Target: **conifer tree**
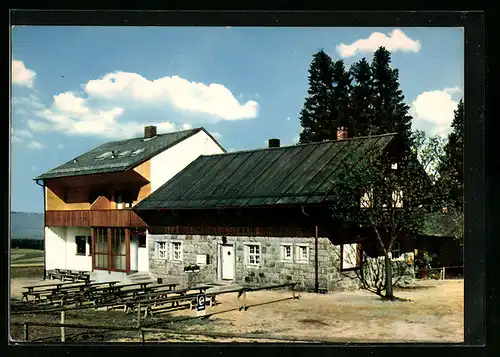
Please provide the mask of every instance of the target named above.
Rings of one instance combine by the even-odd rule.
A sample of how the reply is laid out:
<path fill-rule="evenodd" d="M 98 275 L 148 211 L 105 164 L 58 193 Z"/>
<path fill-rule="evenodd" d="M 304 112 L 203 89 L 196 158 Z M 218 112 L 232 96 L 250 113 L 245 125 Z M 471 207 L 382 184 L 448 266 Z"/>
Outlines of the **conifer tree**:
<path fill-rule="evenodd" d="M 370 65 L 364 58 L 350 66 L 350 72 L 353 83 L 351 93 L 350 103 L 352 123 L 351 132 L 351 136 L 368 136 L 375 132 L 373 125 L 374 118 L 373 113 L 374 103 L 374 94 L 372 74 Z"/>
<path fill-rule="evenodd" d="M 301 125 L 303 129 L 300 135 L 299 143 L 303 143 L 316 142 L 334 139 L 332 130 L 333 126 L 331 108 L 332 110 L 331 102 L 333 87 L 333 64 L 331 58 L 322 50 L 313 55 L 313 59 L 309 69 L 309 74 L 308 79 L 309 83 L 308 96 L 302 109 L 299 117 Z"/>
<path fill-rule="evenodd" d="M 343 60 L 339 60 L 333 63 L 333 87 L 331 100 L 332 132 L 335 134 L 333 139 L 336 139 L 337 127 L 346 127 L 350 136 L 353 129 L 353 120 L 351 112 L 350 99 L 351 83 L 352 81 L 350 73 L 345 69 Z"/>
<path fill-rule="evenodd" d="M 464 104 L 462 99 L 458 104 L 457 108 L 454 112 L 454 118 L 451 125 L 452 131 L 448 136 L 448 140 L 444 148 L 444 153 L 441 164 L 439 169 L 440 179 L 438 183 L 442 198 L 442 204 L 459 211 L 463 211 L 463 164 L 464 142 Z"/>
<path fill-rule="evenodd" d="M 404 140 L 410 143 L 411 133 L 411 125 L 412 117 L 408 114 L 409 110 L 409 106 L 404 101 L 404 97 L 399 85 L 399 70 L 390 68 L 391 56 L 390 52 L 383 47 L 379 47 L 374 54 L 371 66 L 374 93 L 375 93 L 373 105 L 374 126 L 377 127 L 379 134 L 395 132 L 400 134 Z"/>

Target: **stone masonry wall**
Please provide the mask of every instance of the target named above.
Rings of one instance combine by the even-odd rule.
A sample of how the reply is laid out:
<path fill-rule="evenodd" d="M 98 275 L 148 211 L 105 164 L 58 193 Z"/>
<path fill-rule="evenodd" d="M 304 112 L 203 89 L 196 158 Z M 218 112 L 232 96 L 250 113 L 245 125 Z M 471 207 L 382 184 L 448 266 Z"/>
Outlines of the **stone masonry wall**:
<path fill-rule="evenodd" d="M 292 281 L 297 282 L 301 290 L 313 290 L 315 285 L 315 266 L 314 262 L 315 252 L 314 238 L 248 237 L 227 236 L 227 244 L 234 244 L 236 257 L 235 266 L 235 283 L 249 285 L 260 285 L 286 283 Z M 173 281 L 178 282 L 183 286 L 189 286 L 194 284 L 215 282 L 219 280 L 219 246 L 223 240 L 219 236 L 181 235 L 168 234 L 164 235 L 148 235 L 150 250 L 150 272 L 155 277 L 161 277 L 166 281 Z M 340 272 L 340 259 L 339 246 L 335 246 L 326 238 L 318 238 L 319 247 L 318 260 L 319 264 L 318 277 L 320 289 L 333 290 L 347 290 L 359 288 L 359 281 L 355 279 L 353 272 Z M 157 258 L 156 243 L 160 241 L 167 242 L 168 247 L 172 241 L 183 241 L 183 262 L 172 261 L 169 254 L 166 260 Z M 246 265 L 245 245 L 253 243 L 260 244 L 260 266 Z M 196 254 L 208 254 L 208 265 L 199 265 L 200 270 L 196 272 L 185 272 L 184 267 L 196 263 Z M 296 245 L 307 245 L 309 252 L 307 262 L 295 262 Z M 294 262 L 282 261 L 281 244 L 292 244 Z"/>

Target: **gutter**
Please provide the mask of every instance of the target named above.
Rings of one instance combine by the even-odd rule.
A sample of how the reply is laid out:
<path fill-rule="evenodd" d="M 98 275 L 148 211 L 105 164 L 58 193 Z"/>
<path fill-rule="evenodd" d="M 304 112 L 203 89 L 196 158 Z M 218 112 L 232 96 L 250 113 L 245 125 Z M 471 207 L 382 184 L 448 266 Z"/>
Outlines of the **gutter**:
<path fill-rule="evenodd" d="M 45 221 L 46 201 L 46 196 L 45 181 L 41 180 L 43 184 L 39 184 L 39 179 L 35 179 L 35 183 L 43 188 L 43 204 L 44 208 L 43 212 L 44 216 L 44 224 L 43 231 L 44 229 L 43 237 L 44 245 L 43 243 L 44 249 L 44 259 L 43 268 L 44 266 L 43 273 L 43 280 L 46 280 L 46 247 L 45 228 Z"/>
<path fill-rule="evenodd" d="M 319 294 L 319 268 L 318 251 L 319 247 L 318 240 L 318 226 L 319 225 L 315 224 L 315 292 Z M 311 218 L 310 214 L 306 213 L 304 209 L 304 206 L 301 206 L 301 210 L 302 214 L 309 218 Z"/>

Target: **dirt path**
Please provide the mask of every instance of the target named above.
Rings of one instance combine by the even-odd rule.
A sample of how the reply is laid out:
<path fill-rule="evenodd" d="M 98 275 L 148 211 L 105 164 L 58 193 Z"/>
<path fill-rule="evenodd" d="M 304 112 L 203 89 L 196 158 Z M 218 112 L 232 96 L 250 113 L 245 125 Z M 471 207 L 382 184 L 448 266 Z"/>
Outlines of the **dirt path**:
<path fill-rule="evenodd" d="M 407 291 L 397 291 L 396 296 L 412 300 L 407 302 L 394 302 L 382 301 L 377 297 L 365 291 L 337 293 L 322 295 L 302 293 L 300 300 L 292 300 L 254 307 L 245 312 L 236 311 L 213 316 L 211 325 L 191 328 L 202 331 L 221 331 L 245 333 L 280 334 L 290 336 L 316 338 L 333 341 L 349 340 L 354 341 L 449 341 L 458 342 L 463 341 L 463 280 L 425 281 L 421 283 L 424 288 Z M 291 296 L 290 292 L 256 292 L 247 294 L 247 303 L 252 304 Z M 234 294 L 220 296 L 221 305 L 214 309 L 223 310 L 238 306 L 238 301 Z"/>

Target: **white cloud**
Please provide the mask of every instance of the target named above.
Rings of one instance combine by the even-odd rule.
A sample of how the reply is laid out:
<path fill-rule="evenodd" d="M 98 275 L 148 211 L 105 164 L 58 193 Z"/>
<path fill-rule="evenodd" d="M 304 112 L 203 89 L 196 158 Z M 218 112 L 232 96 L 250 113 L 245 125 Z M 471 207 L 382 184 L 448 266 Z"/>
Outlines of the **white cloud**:
<path fill-rule="evenodd" d="M 451 94 L 456 93 L 461 93 L 462 91 L 462 89 L 460 87 L 456 86 L 454 87 L 452 87 L 443 89 L 443 91 Z"/>
<path fill-rule="evenodd" d="M 142 134 L 145 125 L 156 125 L 159 133 L 190 129 L 194 128 L 191 124 L 174 122 L 167 120 L 143 123 L 141 119 L 133 120 L 134 110 L 147 114 L 158 109 L 171 108 L 190 114 L 201 114 L 201 119 L 193 119 L 200 121 L 207 121 L 248 119 L 256 117 L 258 109 L 257 102 L 251 101 L 241 104 L 224 85 L 212 83 L 208 85 L 188 81 L 177 76 L 165 77 L 154 80 L 149 80 L 136 73 L 117 72 L 106 75 L 99 79 L 91 80 L 84 84 L 82 92 L 69 91 L 54 95 L 52 104 L 48 107 L 41 104 L 34 94 L 29 97 L 15 98 L 12 103 L 16 106 L 28 107 L 33 115 L 28 121 L 28 128 L 33 131 L 57 131 L 71 135 L 91 135 L 109 138 L 125 138 Z"/>
<path fill-rule="evenodd" d="M 160 104 L 169 103 L 175 108 L 184 111 L 210 115 L 223 120 L 232 120 L 256 118 L 259 106 L 256 101 L 249 101 L 244 104 L 240 104 L 230 91 L 223 84 L 212 83 L 208 85 L 203 83 L 191 82 L 178 76 L 164 77 L 153 80 L 149 80 L 136 73 L 120 72 L 108 73 L 100 79 L 91 80 L 82 86 L 86 93 L 91 97 L 110 100 L 125 100 L 144 105 Z"/>
<path fill-rule="evenodd" d="M 16 129 L 18 130 L 14 130 L 14 135 L 21 138 L 33 138 L 33 136 L 31 132 L 29 130 L 25 129 Z"/>
<path fill-rule="evenodd" d="M 29 130 L 25 129 L 11 129 L 12 133 L 12 142 L 16 142 L 20 143 L 25 141 L 27 139 L 32 139 L 33 137 L 32 133 Z"/>
<path fill-rule="evenodd" d="M 36 72 L 25 67 L 23 61 L 17 60 L 12 60 L 12 83 L 17 85 L 24 86 L 31 88 L 33 88 L 35 76 L 36 76 Z"/>
<path fill-rule="evenodd" d="M 64 148 L 64 144 L 60 143 L 58 146 L 59 149 L 63 149 Z"/>
<path fill-rule="evenodd" d="M 40 142 L 36 141 L 33 141 L 26 146 L 30 149 L 42 149 L 44 147 Z"/>
<path fill-rule="evenodd" d="M 410 113 L 413 117 L 413 128 L 423 130 L 432 135 L 438 134 L 444 137 L 451 131 L 451 123 L 454 116 L 454 112 L 457 108 L 458 102 L 453 99 L 450 93 L 459 92 L 458 87 L 454 87 L 450 92 L 449 88 L 442 90 L 427 91 L 419 94 L 411 104 Z"/>
<path fill-rule="evenodd" d="M 287 117 L 286 119 L 287 121 L 291 120 L 291 117 Z"/>
<path fill-rule="evenodd" d="M 24 141 L 24 140 L 15 135 L 12 135 L 12 142 L 16 142 L 20 143 Z"/>
<path fill-rule="evenodd" d="M 211 135 L 218 140 L 220 140 L 222 137 L 222 135 L 218 132 L 210 132 Z"/>
<path fill-rule="evenodd" d="M 349 45 L 342 43 L 336 47 L 337 51 L 341 57 L 350 57 L 360 53 L 373 52 L 381 46 L 383 46 L 388 50 L 392 52 L 398 51 L 419 52 L 421 47 L 420 41 L 410 39 L 404 32 L 399 29 L 394 29 L 389 35 L 379 32 L 374 32 L 367 38 L 358 40 Z"/>

